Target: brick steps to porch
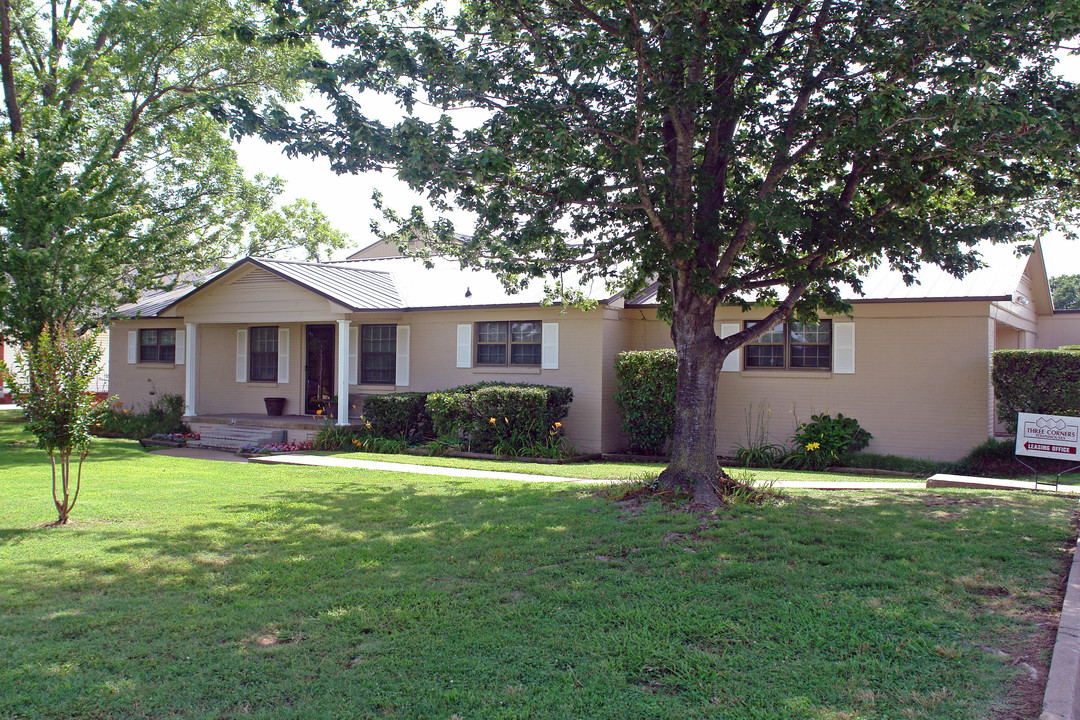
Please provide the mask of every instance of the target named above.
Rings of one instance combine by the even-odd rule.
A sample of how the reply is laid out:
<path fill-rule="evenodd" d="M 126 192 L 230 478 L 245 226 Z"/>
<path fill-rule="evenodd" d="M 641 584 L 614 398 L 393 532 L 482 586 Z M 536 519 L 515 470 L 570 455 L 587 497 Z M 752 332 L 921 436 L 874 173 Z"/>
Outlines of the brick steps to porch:
<path fill-rule="evenodd" d="M 265 427 L 249 427 L 234 425 L 215 424 L 209 427 L 203 426 L 206 432 L 200 432 L 200 439 L 187 441 L 188 447 L 222 450 L 237 451 L 246 446 L 257 446 L 285 442 L 287 438 L 287 431 L 283 429 L 277 429 Z"/>

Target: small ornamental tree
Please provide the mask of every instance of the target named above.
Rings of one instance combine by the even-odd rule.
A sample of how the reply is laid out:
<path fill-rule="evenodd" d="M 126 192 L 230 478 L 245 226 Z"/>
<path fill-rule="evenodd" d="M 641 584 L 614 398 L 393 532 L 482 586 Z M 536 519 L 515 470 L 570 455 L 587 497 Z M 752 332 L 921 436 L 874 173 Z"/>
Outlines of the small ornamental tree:
<path fill-rule="evenodd" d="M 0 378 L 11 388 L 14 402 L 23 408 L 27 421 L 27 429 L 37 437 L 39 446 L 48 453 L 52 467 L 53 498 L 58 514 L 57 525 L 66 524 L 79 495 L 82 465 L 89 452 L 92 428 L 104 410 L 104 406 L 88 389 L 101 357 L 101 351 L 92 335 L 78 335 L 68 325 L 43 331 L 36 343 L 26 347 L 24 354 L 15 361 L 16 372 L 0 362 Z M 72 478 L 71 457 L 77 457 L 75 472 Z"/>

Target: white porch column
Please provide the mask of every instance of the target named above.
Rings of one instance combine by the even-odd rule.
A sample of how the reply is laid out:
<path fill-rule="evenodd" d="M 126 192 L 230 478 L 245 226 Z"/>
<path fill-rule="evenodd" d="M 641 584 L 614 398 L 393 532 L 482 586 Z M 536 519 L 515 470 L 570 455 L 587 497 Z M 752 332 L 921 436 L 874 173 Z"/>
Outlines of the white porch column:
<path fill-rule="evenodd" d="M 338 320 L 337 345 L 337 383 L 338 411 L 337 424 L 340 426 L 349 425 L 349 338 L 350 320 Z"/>
<path fill-rule="evenodd" d="M 195 323 L 185 323 L 185 415 L 196 416 L 196 405 L 195 401 L 196 389 L 196 333 L 197 327 Z"/>

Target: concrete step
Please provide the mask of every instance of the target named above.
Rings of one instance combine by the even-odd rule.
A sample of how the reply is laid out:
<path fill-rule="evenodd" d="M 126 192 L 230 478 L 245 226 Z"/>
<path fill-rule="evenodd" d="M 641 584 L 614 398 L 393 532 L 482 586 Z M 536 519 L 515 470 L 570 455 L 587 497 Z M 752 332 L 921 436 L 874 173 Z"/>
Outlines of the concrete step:
<path fill-rule="evenodd" d="M 193 427 L 194 431 L 200 434 L 200 439 L 188 441 L 188 447 L 237 451 L 246 446 L 257 446 L 285 442 L 287 437 L 287 431 L 283 429 L 277 429 L 262 427 L 248 427 L 233 425 L 210 424 Z"/>

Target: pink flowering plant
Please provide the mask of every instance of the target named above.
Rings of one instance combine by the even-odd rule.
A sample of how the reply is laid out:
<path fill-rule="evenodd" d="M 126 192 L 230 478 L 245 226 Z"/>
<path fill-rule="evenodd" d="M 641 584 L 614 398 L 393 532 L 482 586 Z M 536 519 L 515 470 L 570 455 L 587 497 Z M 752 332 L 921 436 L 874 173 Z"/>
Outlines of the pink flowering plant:
<path fill-rule="evenodd" d="M 251 454 L 270 454 L 279 453 L 298 452 L 311 450 L 313 445 L 311 441 L 289 441 L 281 443 L 276 443 L 261 445 L 245 445 L 239 452 Z"/>

